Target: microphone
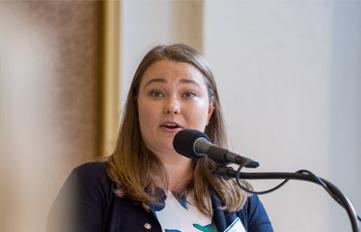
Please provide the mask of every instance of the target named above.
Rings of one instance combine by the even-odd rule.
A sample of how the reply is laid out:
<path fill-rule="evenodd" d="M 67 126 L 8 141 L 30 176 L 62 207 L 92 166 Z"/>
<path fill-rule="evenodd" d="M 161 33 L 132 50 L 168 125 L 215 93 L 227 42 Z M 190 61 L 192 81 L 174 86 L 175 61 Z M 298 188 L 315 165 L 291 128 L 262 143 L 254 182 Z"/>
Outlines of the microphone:
<path fill-rule="evenodd" d="M 175 136 L 173 141 L 173 145 L 176 152 L 187 157 L 191 159 L 198 159 L 203 157 L 207 155 L 211 159 L 217 163 L 225 164 L 232 163 L 237 164 L 244 167 L 251 168 L 255 168 L 259 166 L 258 162 L 248 158 L 239 155 L 229 151 L 228 150 L 215 145 L 210 142 L 209 138 L 206 134 L 194 129 L 185 129 L 178 132 Z"/>

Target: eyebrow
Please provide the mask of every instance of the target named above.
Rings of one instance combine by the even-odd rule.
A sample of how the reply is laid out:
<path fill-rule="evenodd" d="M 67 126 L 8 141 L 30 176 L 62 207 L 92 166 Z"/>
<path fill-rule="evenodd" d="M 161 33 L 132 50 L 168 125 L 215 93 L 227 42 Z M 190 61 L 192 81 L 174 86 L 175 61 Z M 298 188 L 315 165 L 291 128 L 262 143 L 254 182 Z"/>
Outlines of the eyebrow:
<path fill-rule="evenodd" d="M 147 82 L 144 86 L 144 88 L 153 83 L 167 83 L 167 80 L 162 78 L 154 78 L 156 79 L 152 79 Z M 194 84 L 199 87 L 201 86 L 196 82 L 196 81 L 188 79 L 182 79 L 181 78 L 180 83 L 187 84 Z"/>
<path fill-rule="evenodd" d="M 149 85 L 153 83 L 166 83 L 167 81 L 165 79 L 161 78 L 154 78 L 156 79 L 152 79 L 147 82 L 144 86 L 145 89 L 148 85 Z"/>
<path fill-rule="evenodd" d="M 199 88 L 200 86 L 196 81 L 188 79 L 181 79 L 180 83 L 190 84 L 194 84 L 198 86 Z"/>

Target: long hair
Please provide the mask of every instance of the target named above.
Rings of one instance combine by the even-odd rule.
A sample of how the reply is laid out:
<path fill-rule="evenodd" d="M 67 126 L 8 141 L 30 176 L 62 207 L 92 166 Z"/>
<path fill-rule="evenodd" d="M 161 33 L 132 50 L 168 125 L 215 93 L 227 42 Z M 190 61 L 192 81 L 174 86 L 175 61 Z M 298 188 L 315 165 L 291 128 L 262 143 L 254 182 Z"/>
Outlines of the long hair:
<path fill-rule="evenodd" d="M 192 65 L 202 73 L 206 84 L 210 100 L 214 106 L 214 110 L 204 132 L 208 135 L 212 143 L 222 146 L 227 146 L 227 142 L 225 130 L 217 88 L 213 75 L 207 63 L 201 54 L 193 48 L 183 44 L 176 44 L 168 46 L 156 46 L 147 53 L 139 65 L 132 81 L 128 95 L 121 124 L 116 148 L 114 152 L 108 160 L 108 175 L 120 186 L 115 193 L 121 197 L 126 196 L 132 200 L 139 203 L 147 210 L 149 209 L 148 203 L 157 203 L 157 198 L 148 192 L 156 191 L 157 187 L 150 176 L 156 171 L 161 174 L 165 183 L 167 180 L 163 165 L 159 160 L 145 145 L 140 132 L 137 99 L 141 80 L 146 70 L 153 64 L 162 60 L 168 60 L 178 62 L 184 62 Z M 209 159 L 206 158 L 193 161 L 193 176 L 191 180 L 185 187 L 184 194 L 191 196 L 197 208 L 203 213 L 207 215 L 212 215 L 211 197 L 209 191 L 210 188 L 216 192 L 222 201 L 226 211 L 233 211 L 241 209 L 247 197 L 247 193 L 239 189 L 234 180 L 225 180 L 212 174 L 210 170 L 215 167 L 215 163 Z"/>

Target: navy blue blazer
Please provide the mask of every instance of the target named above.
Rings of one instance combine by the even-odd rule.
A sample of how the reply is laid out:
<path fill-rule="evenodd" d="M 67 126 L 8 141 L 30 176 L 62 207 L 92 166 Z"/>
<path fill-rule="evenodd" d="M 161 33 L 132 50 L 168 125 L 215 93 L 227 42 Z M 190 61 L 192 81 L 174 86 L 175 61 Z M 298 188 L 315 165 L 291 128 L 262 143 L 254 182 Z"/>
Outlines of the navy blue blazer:
<path fill-rule="evenodd" d="M 62 227 L 64 228 L 64 224 L 56 225 L 56 222 L 59 218 L 58 212 L 65 212 L 67 218 L 66 229 L 61 230 L 75 232 L 119 232 L 124 231 L 135 232 L 140 231 L 157 232 L 161 232 L 161 227 L 156 217 L 152 212 L 144 210 L 142 206 L 126 197 L 119 198 L 113 193 L 117 186 L 109 177 L 106 172 L 106 163 L 102 162 L 94 162 L 84 164 L 74 169 L 66 181 L 57 197 L 50 214 L 50 231 L 57 231 L 54 226 L 58 229 Z M 273 232 L 271 224 L 264 208 L 258 197 L 255 195 L 249 197 L 244 206 L 239 212 L 228 213 L 220 209 L 222 203 L 216 193 L 211 191 L 211 195 L 213 211 L 212 221 L 219 232 L 223 231 L 239 216 L 245 228 L 249 232 Z"/>

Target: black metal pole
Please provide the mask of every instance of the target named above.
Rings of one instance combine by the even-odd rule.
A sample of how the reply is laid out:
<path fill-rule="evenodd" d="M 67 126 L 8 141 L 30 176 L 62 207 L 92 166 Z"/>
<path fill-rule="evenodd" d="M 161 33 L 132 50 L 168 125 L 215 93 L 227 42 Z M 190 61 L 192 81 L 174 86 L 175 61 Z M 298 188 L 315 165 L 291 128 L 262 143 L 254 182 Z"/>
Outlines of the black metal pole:
<path fill-rule="evenodd" d="M 300 173 L 276 172 L 265 172 L 251 173 L 239 172 L 238 177 L 242 179 L 279 179 L 300 180 L 315 183 L 321 185 L 317 181 L 310 176 Z M 322 178 L 320 178 L 327 186 L 327 187 L 337 198 L 337 199 L 333 197 L 336 202 L 340 204 L 346 211 L 350 220 L 352 227 L 352 232 L 360 232 L 358 228 L 357 219 L 357 214 L 351 202 L 335 185 L 328 181 Z M 234 169 L 227 167 L 215 170 L 216 174 L 224 176 L 229 177 L 235 178 L 237 175 L 237 171 L 233 170 Z"/>

